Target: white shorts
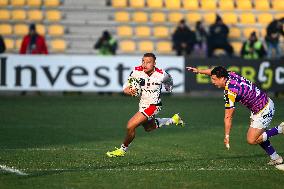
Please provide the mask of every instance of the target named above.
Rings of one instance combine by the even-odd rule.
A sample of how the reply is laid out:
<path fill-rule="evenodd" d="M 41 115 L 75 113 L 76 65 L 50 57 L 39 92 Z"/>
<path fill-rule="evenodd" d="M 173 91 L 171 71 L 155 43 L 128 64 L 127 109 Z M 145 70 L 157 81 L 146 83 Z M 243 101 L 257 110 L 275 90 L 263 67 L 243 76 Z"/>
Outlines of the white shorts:
<path fill-rule="evenodd" d="M 145 115 L 148 119 L 148 120 L 152 119 L 155 115 L 159 113 L 160 110 L 161 112 L 162 106 L 159 106 L 157 105 L 152 104 L 148 106 L 143 106 L 139 107 L 139 112 L 140 112 Z"/>
<path fill-rule="evenodd" d="M 251 117 L 252 121 L 250 125 L 250 127 L 260 129 L 266 129 L 270 124 L 274 115 L 275 110 L 273 101 L 269 98 L 269 100 L 267 104 L 264 109 L 262 109 L 259 113 L 255 114 L 251 113 L 250 119 Z"/>

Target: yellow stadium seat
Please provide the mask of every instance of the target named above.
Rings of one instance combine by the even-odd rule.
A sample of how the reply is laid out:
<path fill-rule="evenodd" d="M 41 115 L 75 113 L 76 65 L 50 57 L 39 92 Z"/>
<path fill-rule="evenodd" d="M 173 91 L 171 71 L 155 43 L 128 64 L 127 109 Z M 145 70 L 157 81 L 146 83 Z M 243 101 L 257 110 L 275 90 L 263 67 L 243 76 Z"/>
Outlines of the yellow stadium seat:
<path fill-rule="evenodd" d="M 115 21 L 118 22 L 129 22 L 130 21 L 130 17 L 129 13 L 124 11 L 119 11 L 121 12 L 116 12 L 115 15 Z"/>
<path fill-rule="evenodd" d="M 252 9 L 252 5 L 251 0 L 236 0 L 237 9 L 242 10 L 251 10 Z"/>
<path fill-rule="evenodd" d="M 133 35 L 133 31 L 131 26 L 118 26 L 117 29 L 117 35 L 121 37 L 132 37 Z"/>
<path fill-rule="evenodd" d="M 166 21 L 166 17 L 165 13 L 161 12 L 153 12 L 152 14 L 151 12 L 150 20 L 151 18 L 151 22 L 157 23 L 161 23 Z"/>
<path fill-rule="evenodd" d="M 9 51 L 14 49 L 14 40 L 9 38 L 5 38 L 4 41 L 5 45 L 7 50 Z"/>
<path fill-rule="evenodd" d="M 11 15 L 10 16 L 10 11 L 6 10 L 2 9 L 4 10 L 0 10 L 0 19 L 1 21 L 5 21 L 9 20 Z"/>
<path fill-rule="evenodd" d="M 169 13 L 168 17 L 168 21 L 172 23 L 176 23 L 180 22 L 180 19 L 181 21 L 184 17 L 182 13 L 178 12 L 171 12 L 173 13 Z"/>
<path fill-rule="evenodd" d="M 242 13 L 239 15 L 240 23 L 243 24 L 255 24 L 256 20 L 255 19 L 255 15 L 252 13 Z"/>
<path fill-rule="evenodd" d="M 234 10 L 235 9 L 234 2 L 233 0 L 219 0 L 219 9 L 224 11 L 225 10 Z"/>
<path fill-rule="evenodd" d="M 27 5 L 31 7 L 40 7 L 42 2 L 40 1 L 42 0 L 27 0 Z"/>
<path fill-rule="evenodd" d="M 241 30 L 240 29 L 236 27 L 231 27 L 233 28 L 230 28 L 229 34 L 229 38 L 231 38 L 240 39 L 241 37 Z"/>
<path fill-rule="evenodd" d="M 12 33 L 12 26 L 9 24 L 0 24 L 0 34 L 3 35 L 11 35 Z"/>
<path fill-rule="evenodd" d="M 260 37 L 265 38 L 266 34 L 266 28 L 261 28 L 259 32 L 260 32 Z"/>
<path fill-rule="evenodd" d="M 274 15 L 275 20 L 276 19 L 280 19 L 284 17 L 284 13 L 278 13 Z"/>
<path fill-rule="evenodd" d="M 242 42 L 232 42 L 231 44 L 233 48 L 236 55 L 240 55 L 241 47 L 242 49 Z"/>
<path fill-rule="evenodd" d="M 127 7 L 127 0 L 112 0 L 112 6 L 116 8 L 123 8 Z"/>
<path fill-rule="evenodd" d="M 181 7 L 181 1 L 179 0 L 165 0 L 165 7 L 168 9 L 180 9 Z"/>
<path fill-rule="evenodd" d="M 163 0 L 147 0 L 147 6 L 150 8 L 163 8 Z"/>
<path fill-rule="evenodd" d="M 216 0 L 200 0 L 201 8 L 203 10 L 216 10 L 217 6 L 216 5 Z"/>
<path fill-rule="evenodd" d="M 15 41 L 15 47 L 18 51 L 21 47 L 22 41 L 22 39 L 18 39 L 16 40 Z"/>
<path fill-rule="evenodd" d="M 145 1 L 143 0 L 129 0 L 129 3 L 130 7 L 135 8 L 144 8 L 145 6 Z"/>
<path fill-rule="evenodd" d="M 9 5 L 9 4 L 8 0 L 0 0 L 0 7 L 5 7 Z"/>
<path fill-rule="evenodd" d="M 122 52 L 127 53 L 133 53 L 136 49 L 136 47 L 135 42 L 134 42 L 131 40 L 123 40 L 125 41 L 121 41 L 119 44 L 119 48 Z"/>
<path fill-rule="evenodd" d="M 203 19 L 205 23 L 205 24 L 209 25 L 214 23 L 216 19 L 216 14 L 214 13 L 204 13 L 203 15 Z"/>
<path fill-rule="evenodd" d="M 199 4 L 198 0 L 183 0 L 183 6 L 185 9 L 192 10 L 198 10 L 199 8 Z"/>
<path fill-rule="evenodd" d="M 260 14 L 259 14 L 257 18 L 258 18 L 258 22 L 259 24 L 263 24 L 267 25 L 268 24 L 273 20 L 273 18 L 272 14 L 268 13 L 262 13 Z"/>
<path fill-rule="evenodd" d="M 222 18 L 224 23 L 227 24 L 236 24 L 238 23 L 238 19 L 237 14 L 236 14 L 233 12 L 227 12 L 221 15 Z"/>
<path fill-rule="evenodd" d="M 60 0 L 44 0 L 43 3 L 44 1 L 44 6 L 47 7 L 56 7 L 60 6 Z"/>
<path fill-rule="evenodd" d="M 160 38 L 166 38 L 170 37 L 170 33 L 168 28 L 164 26 L 157 26 L 153 28 L 153 33 L 155 37 Z"/>
<path fill-rule="evenodd" d="M 53 36 L 60 36 L 64 35 L 64 27 L 62 25 L 58 25 L 57 24 L 53 25 L 50 25 L 48 28 L 48 35 Z"/>
<path fill-rule="evenodd" d="M 272 0 L 271 4 L 272 2 L 272 8 L 273 10 L 282 11 L 284 10 L 284 5 L 283 0 Z"/>
<path fill-rule="evenodd" d="M 57 22 L 61 20 L 62 16 L 60 11 L 56 10 L 48 10 L 50 11 L 46 11 L 46 20 L 53 22 Z"/>
<path fill-rule="evenodd" d="M 188 23 L 194 24 L 198 21 L 201 21 L 202 19 L 201 14 L 199 13 L 190 13 L 186 14 L 186 19 Z"/>
<path fill-rule="evenodd" d="M 243 37 L 247 39 L 248 39 L 250 35 L 254 30 L 256 32 L 257 36 L 259 36 L 259 32 L 258 28 L 254 27 L 247 27 L 243 29 Z"/>
<path fill-rule="evenodd" d="M 137 37 L 150 37 L 151 35 L 151 28 L 147 26 L 137 26 L 135 29 L 135 33 Z"/>
<path fill-rule="evenodd" d="M 138 50 L 141 52 L 152 52 L 154 50 L 154 46 L 153 42 L 149 40 L 144 40 L 146 41 L 142 41 L 138 42 Z"/>
<path fill-rule="evenodd" d="M 41 24 L 37 24 L 36 27 L 36 29 L 38 33 L 39 34 L 43 36 L 45 35 L 46 31 L 46 30 L 45 26 Z"/>
<path fill-rule="evenodd" d="M 59 39 L 55 39 L 51 41 L 50 46 L 52 51 L 58 53 L 63 52 L 65 51 L 67 46 L 65 40 Z"/>
<path fill-rule="evenodd" d="M 12 20 L 22 21 L 26 20 L 27 15 L 26 17 L 26 11 L 24 10 L 16 10 L 18 9 L 14 10 L 11 12 L 12 18 Z"/>
<path fill-rule="evenodd" d="M 24 0 L 10 0 L 10 5 L 17 7 L 17 6 L 20 7 L 25 6 L 26 5 L 26 1 Z"/>
<path fill-rule="evenodd" d="M 15 24 L 14 27 L 14 34 L 19 36 L 23 36 L 28 34 L 29 30 L 29 29 L 28 25 L 24 24 Z"/>
<path fill-rule="evenodd" d="M 266 11 L 270 10 L 270 5 L 269 0 L 255 0 L 254 3 L 255 5 L 255 9 L 258 10 L 262 11 Z"/>
<path fill-rule="evenodd" d="M 172 52 L 172 43 L 169 41 L 160 41 L 156 43 L 156 48 L 158 52 L 163 54 L 163 53 L 167 54 Z"/>
<path fill-rule="evenodd" d="M 31 21 L 42 21 L 43 19 L 43 12 L 40 10 L 31 10 L 27 12 L 28 16 L 28 19 Z"/>
<path fill-rule="evenodd" d="M 142 12 L 134 12 L 132 16 L 132 20 L 135 22 L 147 22 L 148 21 L 148 17 L 147 13 L 140 11 Z"/>

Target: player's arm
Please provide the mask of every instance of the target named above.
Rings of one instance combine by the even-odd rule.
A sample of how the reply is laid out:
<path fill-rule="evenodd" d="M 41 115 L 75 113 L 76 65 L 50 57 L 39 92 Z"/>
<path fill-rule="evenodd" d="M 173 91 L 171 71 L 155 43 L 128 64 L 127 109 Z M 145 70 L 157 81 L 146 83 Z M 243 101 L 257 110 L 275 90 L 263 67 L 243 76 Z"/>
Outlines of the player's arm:
<path fill-rule="evenodd" d="M 230 133 L 232 126 L 233 115 L 234 115 L 235 108 L 228 108 L 230 109 L 225 109 L 224 124 L 224 132 L 225 134 L 224 139 L 224 143 L 227 149 L 231 148 L 230 147 L 229 144 L 230 140 L 229 142 Z"/>
<path fill-rule="evenodd" d="M 123 88 L 123 90 L 124 94 L 132 96 L 135 96 L 136 92 L 136 89 L 129 87 L 131 86 L 127 86 Z"/>
<path fill-rule="evenodd" d="M 189 71 L 192 71 L 194 73 L 208 75 L 210 76 L 211 74 L 212 69 L 200 69 L 193 67 L 187 67 L 185 68 Z"/>

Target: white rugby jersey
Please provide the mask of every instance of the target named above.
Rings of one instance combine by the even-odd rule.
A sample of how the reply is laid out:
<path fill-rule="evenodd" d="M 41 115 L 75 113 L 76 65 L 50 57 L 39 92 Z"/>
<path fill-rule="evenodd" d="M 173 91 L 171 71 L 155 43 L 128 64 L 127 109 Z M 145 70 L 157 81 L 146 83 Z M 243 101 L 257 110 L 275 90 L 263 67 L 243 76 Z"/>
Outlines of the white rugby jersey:
<path fill-rule="evenodd" d="M 166 87 L 170 89 L 173 87 L 173 82 L 172 77 L 168 73 L 161 69 L 159 69 L 155 67 L 155 70 L 150 77 L 143 70 L 142 65 L 134 68 L 129 77 L 133 77 L 139 79 L 142 91 L 139 104 L 140 107 L 144 106 L 148 106 L 151 104 L 159 104 L 161 101 L 160 94 L 161 96 L 162 83 Z M 124 84 L 124 89 L 127 85 L 128 84 Z"/>

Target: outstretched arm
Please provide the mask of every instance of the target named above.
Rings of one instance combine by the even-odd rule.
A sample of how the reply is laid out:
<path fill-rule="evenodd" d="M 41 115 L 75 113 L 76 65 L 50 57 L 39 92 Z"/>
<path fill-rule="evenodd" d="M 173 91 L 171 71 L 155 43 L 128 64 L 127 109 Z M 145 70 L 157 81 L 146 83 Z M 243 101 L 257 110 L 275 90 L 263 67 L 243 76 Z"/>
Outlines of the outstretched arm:
<path fill-rule="evenodd" d="M 229 142 L 230 142 L 229 140 L 230 132 L 232 125 L 232 121 L 235 109 L 233 108 L 228 108 L 230 109 L 225 109 L 224 124 L 224 135 L 225 133 L 224 142 L 225 146 L 228 150 L 230 147 Z"/>
<path fill-rule="evenodd" d="M 212 69 L 207 69 L 201 70 L 194 67 L 187 67 L 185 68 L 189 71 L 193 71 L 191 72 L 196 73 L 208 75 L 210 76 L 211 74 Z"/>

